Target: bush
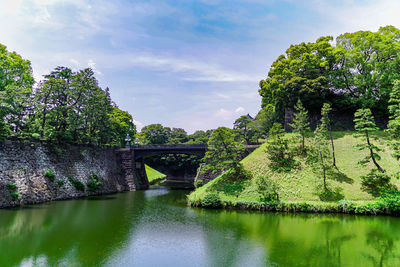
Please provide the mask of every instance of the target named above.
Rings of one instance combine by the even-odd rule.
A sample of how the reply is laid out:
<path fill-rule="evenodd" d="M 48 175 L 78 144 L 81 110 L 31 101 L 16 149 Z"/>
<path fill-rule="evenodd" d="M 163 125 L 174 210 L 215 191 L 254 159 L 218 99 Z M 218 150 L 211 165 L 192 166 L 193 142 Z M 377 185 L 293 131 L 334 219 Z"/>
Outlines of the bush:
<path fill-rule="evenodd" d="M 90 178 L 91 179 L 87 184 L 88 187 L 91 192 L 95 191 L 100 187 L 102 183 L 99 178 L 100 177 L 99 174 L 95 173 L 93 173 Z"/>
<path fill-rule="evenodd" d="M 13 191 L 11 194 L 11 196 L 13 200 L 17 200 L 19 197 L 19 193 L 17 191 Z"/>
<path fill-rule="evenodd" d="M 58 186 L 61 187 L 66 183 L 65 180 L 58 180 L 57 183 Z"/>
<path fill-rule="evenodd" d="M 201 202 L 202 207 L 215 208 L 221 207 L 222 202 L 221 201 L 219 194 L 216 192 L 211 192 L 206 194 Z"/>
<path fill-rule="evenodd" d="M 380 196 L 383 192 L 388 191 L 394 190 L 397 188 L 392 184 L 390 182 L 390 176 L 385 173 L 382 173 L 374 169 L 365 176 L 362 176 L 361 189 L 375 197 L 376 197 Z"/>
<path fill-rule="evenodd" d="M 56 177 L 53 171 L 54 170 L 49 169 L 45 171 L 44 176 L 52 182 L 56 181 L 55 180 L 55 176 Z"/>
<path fill-rule="evenodd" d="M 257 176 L 255 180 L 255 182 L 257 186 L 257 190 L 260 196 L 260 201 L 265 202 L 275 201 L 279 201 L 279 194 L 278 192 L 279 188 L 277 184 L 266 176 Z"/>
<path fill-rule="evenodd" d="M 73 186 L 79 191 L 85 191 L 85 185 L 81 182 L 80 181 L 75 179 L 71 176 L 69 176 L 68 179 Z"/>
<path fill-rule="evenodd" d="M 355 203 L 353 201 L 349 200 L 340 200 L 338 203 L 338 207 L 339 211 L 343 212 L 344 213 L 353 213 L 355 210 Z"/>
<path fill-rule="evenodd" d="M 396 190 L 391 190 L 393 191 L 386 191 L 382 193 L 382 195 L 379 200 L 378 200 L 381 205 L 385 207 L 388 212 L 392 214 L 399 214 L 400 212 L 400 191 Z"/>
<path fill-rule="evenodd" d="M 204 185 L 204 181 L 200 179 L 198 180 L 196 180 L 195 185 L 196 188 L 198 188 Z"/>
<path fill-rule="evenodd" d="M 14 183 L 7 183 L 6 186 L 8 190 L 16 190 L 17 188 L 16 184 Z"/>

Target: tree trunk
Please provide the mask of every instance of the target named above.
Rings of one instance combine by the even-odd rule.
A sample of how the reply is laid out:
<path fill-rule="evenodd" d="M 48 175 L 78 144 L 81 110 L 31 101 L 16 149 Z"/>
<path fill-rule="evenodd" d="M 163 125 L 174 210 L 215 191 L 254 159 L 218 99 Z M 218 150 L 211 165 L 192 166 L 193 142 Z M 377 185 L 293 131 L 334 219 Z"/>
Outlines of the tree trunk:
<path fill-rule="evenodd" d="M 325 191 L 327 189 L 326 184 L 326 172 L 323 158 L 322 153 L 320 150 L 320 156 L 323 169 L 323 177 L 324 187 Z"/>
<path fill-rule="evenodd" d="M 368 131 L 366 131 L 366 135 L 367 141 L 369 147 L 370 153 L 371 158 L 373 162 L 380 172 L 381 171 L 383 173 L 387 172 L 377 163 L 377 162 L 374 155 L 373 150 L 371 147 Z"/>
<path fill-rule="evenodd" d="M 333 165 L 336 169 L 337 168 L 336 163 L 335 152 L 333 139 L 331 130 L 330 132 L 330 136 L 332 149 Z"/>

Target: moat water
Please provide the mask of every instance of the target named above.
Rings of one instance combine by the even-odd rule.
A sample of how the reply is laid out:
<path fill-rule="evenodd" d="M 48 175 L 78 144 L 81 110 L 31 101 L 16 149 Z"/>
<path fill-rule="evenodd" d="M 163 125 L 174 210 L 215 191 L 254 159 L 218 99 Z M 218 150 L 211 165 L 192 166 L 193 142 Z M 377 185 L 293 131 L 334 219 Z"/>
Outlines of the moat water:
<path fill-rule="evenodd" d="M 248 267 L 257 266 L 400 266 L 400 218 L 390 217 L 375 217 L 344 215 L 292 214 L 196 209 L 186 207 L 185 196 L 189 191 L 171 190 L 165 187 L 155 187 L 147 191 L 133 192 L 78 200 L 62 201 L 30 206 L 18 209 L 0 210 L 0 266 L 244 266 Z"/>

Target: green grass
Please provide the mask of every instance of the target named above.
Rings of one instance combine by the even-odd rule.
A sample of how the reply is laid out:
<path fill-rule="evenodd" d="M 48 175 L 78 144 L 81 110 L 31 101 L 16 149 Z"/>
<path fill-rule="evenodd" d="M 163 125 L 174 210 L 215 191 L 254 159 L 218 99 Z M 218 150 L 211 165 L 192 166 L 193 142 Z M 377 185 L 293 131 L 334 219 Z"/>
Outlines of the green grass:
<path fill-rule="evenodd" d="M 154 169 L 147 165 L 145 165 L 145 168 L 149 183 L 152 184 L 153 184 L 162 180 L 166 177 L 166 175 Z"/>
<path fill-rule="evenodd" d="M 268 160 L 265 150 L 266 144 L 263 145 L 241 161 L 245 169 L 251 172 L 252 178 L 249 180 L 230 182 L 226 181 L 228 176 L 224 174 L 190 194 L 188 198 L 190 203 L 199 203 L 208 192 L 217 191 L 219 192 L 221 199 L 224 203 L 251 202 L 256 202 L 260 200 L 255 181 L 255 177 L 261 175 L 266 176 L 277 183 L 279 187 L 278 191 L 281 202 L 321 202 L 318 194 L 322 185 L 322 174 L 316 172 L 309 166 L 304 163 L 305 159 L 300 157 L 296 157 L 296 161 L 300 163 L 300 167 L 289 172 L 276 172 L 271 170 L 268 165 Z M 356 143 L 362 141 L 353 137 L 353 132 L 334 132 L 334 140 L 337 166 L 338 170 L 328 177 L 327 183 L 330 188 L 341 188 L 345 200 L 360 201 L 370 201 L 374 198 L 361 190 L 361 176 L 366 174 L 374 167 L 372 163 L 365 167 L 357 165 L 357 162 L 363 158 L 369 151 L 359 151 L 353 147 Z M 400 172 L 400 163 L 391 156 L 392 151 L 385 145 L 384 134 L 379 132 L 380 140 L 373 141 L 385 149 L 381 154 L 382 158 L 380 162 L 381 166 L 387 170 L 388 174 L 392 174 Z M 400 189 L 400 180 L 392 178 L 392 182 Z"/>

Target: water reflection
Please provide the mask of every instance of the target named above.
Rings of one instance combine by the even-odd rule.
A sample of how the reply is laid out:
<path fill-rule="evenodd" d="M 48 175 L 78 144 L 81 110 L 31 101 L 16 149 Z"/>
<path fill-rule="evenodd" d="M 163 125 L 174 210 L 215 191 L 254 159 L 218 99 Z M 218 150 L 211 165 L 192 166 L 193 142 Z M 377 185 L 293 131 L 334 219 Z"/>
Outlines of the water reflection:
<path fill-rule="evenodd" d="M 400 266 L 399 248 L 400 230 L 400 218 L 333 215 L 261 213 L 219 210 L 192 209 L 185 206 L 185 191 L 170 191 L 161 187 L 144 192 L 135 192 L 80 200 L 56 202 L 13 210 L 0 210 L 0 266 L 99 266 L 103 265 L 118 266 L 290 266 Z"/>

